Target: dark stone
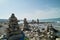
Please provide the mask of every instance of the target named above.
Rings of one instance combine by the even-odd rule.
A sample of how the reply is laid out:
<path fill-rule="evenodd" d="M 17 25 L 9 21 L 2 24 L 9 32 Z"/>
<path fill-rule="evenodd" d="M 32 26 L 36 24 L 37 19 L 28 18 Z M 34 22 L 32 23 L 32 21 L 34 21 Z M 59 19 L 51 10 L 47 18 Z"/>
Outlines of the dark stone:
<path fill-rule="evenodd" d="M 26 18 L 24 18 L 24 29 L 23 30 L 31 31 L 30 30 L 29 27 L 30 29 L 29 23 L 28 23 Z"/>

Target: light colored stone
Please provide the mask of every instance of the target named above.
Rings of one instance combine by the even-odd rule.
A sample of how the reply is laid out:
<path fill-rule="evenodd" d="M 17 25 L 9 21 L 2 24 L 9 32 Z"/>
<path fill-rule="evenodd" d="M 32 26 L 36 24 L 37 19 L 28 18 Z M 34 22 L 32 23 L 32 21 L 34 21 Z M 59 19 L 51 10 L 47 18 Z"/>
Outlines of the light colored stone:
<path fill-rule="evenodd" d="M 56 38 L 56 40 L 60 40 L 60 38 Z"/>

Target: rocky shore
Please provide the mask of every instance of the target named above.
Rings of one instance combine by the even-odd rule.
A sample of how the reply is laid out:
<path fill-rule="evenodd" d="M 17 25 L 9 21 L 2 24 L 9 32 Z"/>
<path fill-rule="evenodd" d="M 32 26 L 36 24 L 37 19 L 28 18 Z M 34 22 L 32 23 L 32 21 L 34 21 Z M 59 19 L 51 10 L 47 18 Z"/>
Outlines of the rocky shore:
<path fill-rule="evenodd" d="M 12 40 L 16 38 L 16 39 L 19 39 L 21 36 L 23 36 L 28 38 L 28 40 L 58 40 L 60 38 L 60 34 L 57 35 L 57 33 L 60 33 L 60 31 L 55 28 L 55 25 L 52 23 L 49 22 L 47 23 L 47 22 L 41 22 L 40 24 L 39 20 L 37 20 L 37 22 L 34 22 L 35 21 L 29 23 L 29 22 L 28 23 L 26 18 L 24 18 L 24 23 L 21 24 L 18 24 L 18 21 L 14 14 L 11 15 L 11 17 L 9 18 L 9 23 L 8 24 L 2 24 L 4 26 L 0 28 L 0 39 L 3 38 L 4 35 L 7 36 L 7 39 L 6 40 L 9 39 L 9 40 Z M 22 33 L 24 33 L 22 34 Z M 17 36 L 15 37 L 15 36 Z M 14 37 L 12 38 L 12 37 Z M 18 34 L 18 35 L 17 35 Z M 24 35 L 23 35 L 24 34 Z M 18 37 L 18 38 L 17 37 Z"/>

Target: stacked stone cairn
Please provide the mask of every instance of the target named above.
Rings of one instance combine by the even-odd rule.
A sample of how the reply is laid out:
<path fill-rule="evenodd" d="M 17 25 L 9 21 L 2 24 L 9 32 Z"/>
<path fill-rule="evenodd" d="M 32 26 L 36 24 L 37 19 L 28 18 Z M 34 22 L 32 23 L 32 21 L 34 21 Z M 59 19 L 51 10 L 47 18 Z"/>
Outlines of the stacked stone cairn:
<path fill-rule="evenodd" d="M 7 34 L 6 32 L 7 36 L 7 40 L 20 40 L 20 38 L 24 36 L 22 31 L 20 29 L 18 23 L 18 21 L 14 14 L 13 13 L 9 19 L 9 26 L 8 24 L 9 27 L 7 29 Z"/>
<path fill-rule="evenodd" d="M 30 31 L 30 28 L 29 23 L 28 23 L 26 18 L 24 18 L 24 29 L 22 30 L 26 31 Z"/>

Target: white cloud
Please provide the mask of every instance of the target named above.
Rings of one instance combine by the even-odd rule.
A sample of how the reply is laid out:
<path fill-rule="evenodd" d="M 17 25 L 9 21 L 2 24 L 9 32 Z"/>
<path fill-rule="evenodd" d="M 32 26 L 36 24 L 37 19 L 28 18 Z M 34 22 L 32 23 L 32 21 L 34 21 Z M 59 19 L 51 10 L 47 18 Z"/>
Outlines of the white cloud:
<path fill-rule="evenodd" d="M 60 16 L 60 9 L 56 8 L 48 8 L 50 9 L 42 10 L 37 10 L 32 14 L 35 14 L 31 16 L 33 17 L 38 18 L 51 18 L 60 17 L 59 14 Z"/>
<path fill-rule="evenodd" d="M 18 19 L 25 19 L 23 18 L 31 19 L 35 19 L 39 18 L 40 19 L 47 18 L 51 18 L 60 17 L 60 8 L 48 8 L 50 9 L 40 10 L 35 10 L 31 11 L 27 12 L 29 11 L 25 12 L 20 12 L 22 13 L 18 12 L 20 13 L 15 12 L 16 15 Z"/>

